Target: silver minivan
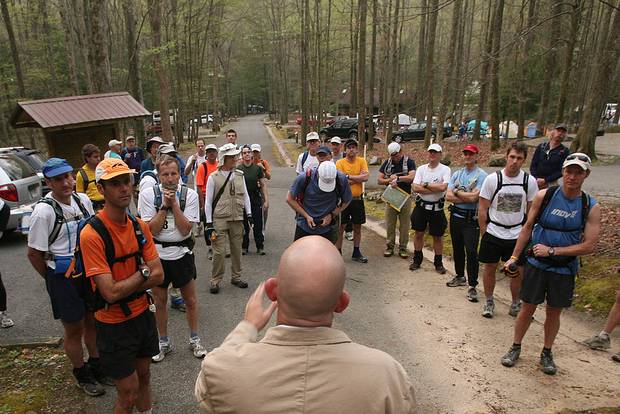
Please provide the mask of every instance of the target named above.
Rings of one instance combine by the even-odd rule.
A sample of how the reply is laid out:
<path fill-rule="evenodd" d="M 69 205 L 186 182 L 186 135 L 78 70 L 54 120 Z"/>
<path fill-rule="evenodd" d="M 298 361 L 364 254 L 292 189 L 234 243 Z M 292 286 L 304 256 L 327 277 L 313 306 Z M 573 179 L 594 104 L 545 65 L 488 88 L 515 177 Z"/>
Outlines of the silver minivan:
<path fill-rule="evenodd" d="M 6 229 L 8 231 L 20 228 L 22 217 L 31 213 L 36 202 L 40 200 L 42 187 L 40 179 L 34 169 L 27 163 L 15 155 L 6 153 L 0 155 L 0 197 L 10 206 L 11 210 L 10 217 Z"/>

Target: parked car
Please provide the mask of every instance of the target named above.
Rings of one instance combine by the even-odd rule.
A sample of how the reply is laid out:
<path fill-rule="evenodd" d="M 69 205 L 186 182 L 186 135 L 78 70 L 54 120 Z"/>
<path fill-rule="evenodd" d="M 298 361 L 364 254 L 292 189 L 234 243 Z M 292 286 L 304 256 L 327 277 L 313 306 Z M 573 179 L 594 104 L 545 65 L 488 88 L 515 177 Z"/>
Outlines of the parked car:
<path fill-rule="evenodd" d="M 8 204 L 11 209 L 10 217 L 7 224 L 6 231 L 11 231 L 20 227 L 22 218 L 26 215 L 30 214 L 36 203 L 41 197 L 41 182 L 36 172 L 28 163 L 16 155 L 9 153 L 0 153 L 0 197 Z"/>
<path fill-rule="evenodd" d="M 214 121 L 213 115 L 211 114 L 202 114 L 200 120 L 201 125 L 212 125 Z"/>
<path fill-rule="evenodd" d="M 338 120 L 332 124 L 320 130 L 320 135 L 322 140 L 324 141 L 333 137 L 338 136 L 342 138 L 349 138 L 358 139 L 358 120 L 354 118 L 348 118 L 344 119 Z"/>
<path fill-rule="evenodd" d="M 407 141 L 414 140 L 424 140 L 426 127 L 426 122 L 412 123 L 408 128 L 394 133 L 392 137 L 392 141 L 397 142 Z M 452 136 L 452 128 L 447 122 L 444 126 L 443 138 L 446 138 Z M 432 125 L 432 137 L 435 138 L 437 129 L 435 122 Z"/>
<path fill-rule="evenodd" d="M 0 148 L 0 153 L 9 153 L 13 154 L 17 156 L 28 163 L 35 171 L 39 177 L 41 181 L 42 185 L 42 194 L 43 196 L 50 192 L 50 188 L 46 184 L 45 179 L 42 172 L 43 165 L 46 159 L 46 158 L 41 152 L 37 150 L 24 147 L 8 147 L 4 148 Z"/>
<path fill-rule="evenodd" d="M 326 125 L 331 125 L 336 122 L 340 120 L 349 119 L 349 117 L 345 115 L 337 115 L 339 116 L 335 116 L 327 118 L 326 122 L 325 120 Z"/>

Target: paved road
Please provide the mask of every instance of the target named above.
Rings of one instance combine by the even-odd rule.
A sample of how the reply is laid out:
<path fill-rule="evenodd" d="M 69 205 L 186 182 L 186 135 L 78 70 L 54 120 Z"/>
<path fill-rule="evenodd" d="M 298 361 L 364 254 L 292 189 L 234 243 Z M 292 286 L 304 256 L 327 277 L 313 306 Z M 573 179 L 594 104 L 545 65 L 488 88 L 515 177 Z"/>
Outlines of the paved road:
<path fill-rule="evenodd" d="M 498 361 L 511 339 L 513 319 L 507 315 L 507 291 L 505 281 L 498 283 L 498 315 L 492 320 L 481 318 L 479 305 L 465 301 L 465 290 L 444 287 L 449 276 L 438 276 L 426 262 L 422 270 L 415 273 L 408 272 L 406 260 L 381 257 L 383 239 L 366 231 L 361 248 L 371 261 L 366 265 L 350 262 L 351 244 L 345 244 L 344 253 L 348 276 L 346 286 L 352 296 L 350 308 L 336 319 L 336 326 L 346 331 L 355 341 L 387 351 L 400 361 L 412 378 L 422 413 L 553 412 L 569 407 L 575 409 L 620 405 L 620 385 L 617 380 L 617 367 L 610 362 L 608 353 L 593 353 L 576 342 L 601 326 L 599 321 L 588 321 L 577 315 L 569 315 L 564 319 L 556 350 L 556 358 L 561 372 L 554 378 L 547 377 L 536 369 L 536 356 L 540 349 L 542 329 L 539 314 L 527 337 L 521 364 L 510 371 L 501 367 Z M 246 299 L 259 282 L 274 274 L 281 252 L 291 243 L 294 227 L 293 216 L 283 200 L 293 176 L 292 169 L 275 167 L 270 185 L 271 207 L 267 229 L 266 256 L 261 257 L 251 254 L 243 259 L 244 275 L 250 283 L 250 289 L 241 290 L 225 283 L 219 295 L 210 295 L 207 291 L 210 263 L 206 258 L 204 241 L 198 241 L 196 248 L 201 326 L 200 333 L 209 350 L 215 348 L 241 318 Z M 0 244 L 1 268 L 9 293 L 9 306 L 16 323 L 14 328 L 0 331 L 0 336 L 20 337 L 36 335 L 61 335 L 60 325 L 52 320 L 50 308 L 41 279 L 32 271 L 25 258 L 25 242 L 20 236 L 14 235 Z M 185 347 L 187 331 L 184 315 L 173 311 L 170 316 L 170 335 L 177 349 L 151 370 L 155 404 L 154 413 L 198 413 L 193 396 L 193 386 L 200 364 Z M 268 160 L 272 162 L 269 139 L 258 117 L 247 117 L 232 125 L 239 133 L 239 143 L 260 143 Z M 110 413 L 115 393 L 110 388 L 108 395 L 92 401 L 91 413 Z"/>

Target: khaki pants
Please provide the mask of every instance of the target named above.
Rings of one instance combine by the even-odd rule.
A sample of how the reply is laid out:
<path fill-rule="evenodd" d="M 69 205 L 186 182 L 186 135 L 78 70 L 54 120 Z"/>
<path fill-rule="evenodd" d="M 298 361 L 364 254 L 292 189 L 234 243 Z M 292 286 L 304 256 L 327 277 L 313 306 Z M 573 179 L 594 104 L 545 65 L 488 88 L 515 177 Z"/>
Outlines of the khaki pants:
<path fill-rule="evenodd" d="M 387 246 L 393 248 L 395 244 L 396 230 L 396 222 L 399 221 L 399 248 L 406 250 L 409 239 L 410 224 L 412 208 L 412 200 L 410 196 L 403 206 L 400 212 L 391 207 L 386 203 L 385 217 L 387 230 L 387 241 L 386 239 Z"/>
<path fill-rule="evenodd" d="M 244 232 L 243 221 L 236 221 L 214 220 L 214 228 L 218 238 L 212 242 L 213 252 L 213 260 L 211 282 L 212 285 L 219 285 L 225 273 L 225 263 L 226 245 L 229 241 L 231 260 L 231 280 L 239 280 L 241 277 L 241 246 Z"/>

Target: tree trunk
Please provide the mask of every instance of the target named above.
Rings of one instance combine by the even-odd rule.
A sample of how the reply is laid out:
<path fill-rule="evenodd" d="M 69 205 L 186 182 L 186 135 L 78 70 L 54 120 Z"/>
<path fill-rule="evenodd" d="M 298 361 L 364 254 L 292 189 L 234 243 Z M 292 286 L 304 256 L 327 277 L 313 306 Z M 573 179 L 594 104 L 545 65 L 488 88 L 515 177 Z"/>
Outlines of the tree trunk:
<path fill-rule="evenodd" d="M 357 94 L 358 92 L 357 79 L 358 81 L 357 73 L 358 65 L 357 67 L 358 47 L 358 36 L 359 32 L 358 29 L 359 25 L 354 5 L 355 5 L 354 0 L 350 0 L 350 17 L 349 21 L 350 39 L 350 93 L 349 116 L 354 116 L 358 106 L 358 98 Z"/>
<path fill-rule="evenodd" d="M 378 0 L 372 0 L 372 33 L 371 56 L 370 76 L 369 83 L 369 107 L 370 121 L 368 127 L 368 148 L 372 150 L 374 143 L 375 127 L 373 115 L 374 115 L 375 87 L 376 57 L 377 35 L 377 27 L 378 23 L 377 14 L 377 6 Z"/>
<path fill-rule="evenodd" d="M 160 113 L 162 132 L 162 138 L 169 141 L 173 138 L 171 128 L 169 116 L 168 91 L 168 86 L 166 76 L 162 67 L 161 60 L 161 52 L 159 51 L 161 47 L 161 0 L 148 0 L 149 15 L 152 34 L 152 46 L 155 51 L 153 54 L 153 67 L 158 81 L 159 87 Z"/>
<path fill-rule="evenodd" d="M 475 125 L 473 133 L 473 140 L 480 140 L 480 127 L 486 103 L 488 87 L 488 76 L 490 68 L 490 63 L 493 45 L 493 30 L 494 24 L 493 19 L 496 13 L 492 13 L 492 3 L 489 3 L 489 7 L 487 15 L 487 29 L 483 59 L 480 78 L 480 93 Z"/>
<path fill-rule="evenodd" d="M 112 85 L 107 41 L 104 29 L 104 22 L 106 17 L 105 8 L 105 3 L 96 0 L 90 1 L 90 14 L 91 40 L 89 56 L 92 70 L 95 92 L 110 92 L 112 89 Z"/>
<path fill-rule="evenodd" d="M 49 82 L 46 82 L 47 91 L 49 96 L 55 96 L 57 93 L 57 87 L 58 83 L 56 71 L 55 58 L 52 43 L 53 39 L 49 22 L 48 11 L 49 4 L 44 0 L 39 0 L 38 5 L 38 11 L 41 17 L 42 23 L 42 28 L 45 39 L 44 38 L 45 50 L 45 58 L 47 65 L 50 78 Z"/>
<path fill-rule="evenodd" d="M 6 0 L 0 0 L 0 6 L 8 37 L 14 66 L 15 66 L 15 72 L 17 83 L 17 91 L 20 97 L 26 97 L 24 82 L 24 80 L 18 48 L 16 42 L 12 24 Z"/>
<path fill-rule="evenodd" d="M 418 36 L 417 71 L 417 77 L 415 99 L 415 106 L 414 116 L 420 121 L 425 110 L 424 102 L 424 97 L 426 89 L 425 76 L 426 44 L 426 37 L 428 5 L 427 0 L 421 0 L 420 9 L 422 14 L 420 24 Z"/>
<path fill-rule="evenodd" d="M 551 88 L 552 81 L 555 75 L 558 43 L 560 38 L 561 20 L 559 15 L 562 11 L 563 3 L 564 0 L 553 0 L 553 4 L 551 9 L 551 13 L 553 17 L 551 21 L 551 31 L 549 39 L 548 48 L 547 52 L 545 56 L 543 74 L 543 80 L 538 117 L 538 128 L 544 133 L 546 128 L 549 116 Z"/>
<path fill-rule="evenodd" d="M 437 22 L 439 10 L 439 0 L 430 0 L 430 10 L 428 32 L 428 37 L 427 52 L 425 66 L 427 75 L 426 78 L 426 96 L 425 100 L 426 106 L 426 120 L 425 143 L 425 147 L 431 143 L 433 116 L 434 109 L 433 104 L 434 58 L 434 53 L 436 33 Z"/>
<path fill-rule="evenodd" d="M 366 116 L 366 92 L 366 81 L 365 77 L 366 69 L 366 35 L 367 13 L 367 0 L 359 0 L 359 35 L 358 58 L 358 102 L 359 100 L 358 109 L 359 116 L 358 119 L 358 139 L 360 144 L 360 148 L 362 148 L 366 141 L 366 136 L 365 132 L 366 128 L 365 120 Z"/>
<path fill-rule="evenodd" d="M 613 79 L 614 74 L 614 70 L 620 57 L 620 43 L 617 41 L 620 37 L 620 11 L 616 10 L 611 24 L 608 30 L 604 30 L 600 35 L 599 42 L 599 46 L 597 55 L 599 58 L 593 62 L 593 82 L 587 93 L 586 100 L 581 121 L 576 140 L 577 148 L 578 152 L 584 152 L 594 159 L 596 158 L 595 147 L 596 132 L 599 126 L 600 118 L 608 93 L 609 82 Z M 607 11 L 611 14 L 611 10 Z"/>
<path fill-rule="evenodd" d="M 301 15 L 301 46 L 300 50 L 301 56 L 301 101 L 302 123 L 302 132 L 301 142 L 305 147 L 306 141 L 306 136 L 309 131 L 308 114 L 310 104 L 309 99 L 309 59 L 308 54 L 310 30 L 309 19 L 310 11 L 309 4 L 309 0 L 302 0 Z"/>
<path fill-rule="evenodd" d="M 68 68 L 69 70 L 69 80 L 71 87 L 71 91 L 73 95 L 80 95 L 80 90 L 75 52 L 73 37 L 74 29 L 71 17 L 68 13 L 68 9 L 69 5 L 66 0 L 62 0 L 59 5 L 58 8 L 61 19 L 62 28 L 64 33 L 64 44 Z"/>
<path fill-rule="evenodd" d="M 143 92 L 140 71 L 140 58 L 139 45 L 136 34 L 136 23 L 134 5 L 133 0 L 123 0 L 123 9 L 125 21 L 127 49 L 128 77 L 130 90 L 133 97 L 141 103 L 144 104 Z M 145 137 L 144 121 L 140 119 L 134 122 L 134 133 L 139 141 Z"/>
<path fill-rule="evenodd" d="M 536 0 L 522 0 L 521 15 L 523 21 L 523 14 L 526 3 L 528 5 L 527 24 L 520 30 L 525 31 L 523 42 L 520 45 L 520 57 L 517 87 L 517 100 L 518 104 L 517 115 L 518 139 L 523 139 L 526 126 L 525 118 L 526 114 L 526 109 L 528 101 L 529 69 L 529 59 L 531 47 L 534 39 L 534 35 L 531 30 L 536 22 Z"/>
<path fill-rule="evenodd" d="M 86 27 L 87 11 L 84 7 L 82 0 L 66 0 L 72 3 L 73 18 L 75 19 L 76 25 L 75 23 L 76 39 L 78 44 L 78 48 L 81 52 L 81 57 L 84 73 L 87 94 L 92 94 L 95 89 L 92 68 L 89 57 L 90 51 L 90 37 L 89 32 Z"/>
<path fill-rule="evenodd" d="M 583 5 L 585 0 L 575 0 L 572 4 L 571 23 L 568 42 L 566 49 L 560 86 L 560 93 L 558 101 L 558 106 L 554 122 L 559 123 L 564 121 L 565 109 L 567 99 L 569 82 L 570 76 L 572 72 L 572 65 L 575 46 L 577 41 L 580 27 Z"/>
<path fill-rule="evenodd" d="M 491 112 L 492 140 L 491 150 L 499 149 L 500 144 L 500 129 L 499 86 L 499 64 L 501 41 L 501 37 L 503 18 L 504 0 L 497 0 L 496 4 L 493 31 L 493 50 L 492 55 L 490 76 L 491 86 L 490 106 Z M 508 124 L 506 133 L 508 134 Z"/>
<path fill-rule="evenodd" d="M 454 67 L 458 33 L 460 28 L 459 21 L 461 6 L 461 0 L 455 0 L 453 7 L 451 22 L 451 28 L 447 60 L 445 67 L 444 79 L 437 124 L 437 140 L 440 141 L 443 139 L 444 131 L 444 123 L 446 119 L 446 115 L 450 90 L 455 88 L 452 82 L 452 75 Z M 454 120 L 452 120 L 452 124 L 454 124 Z"/>

